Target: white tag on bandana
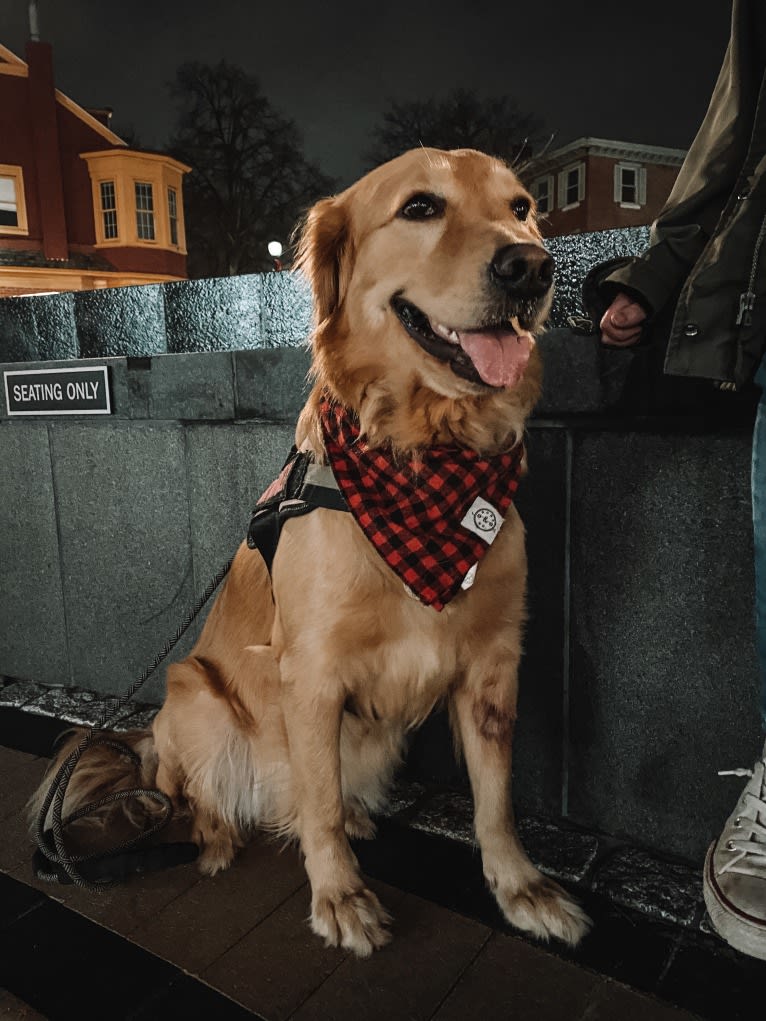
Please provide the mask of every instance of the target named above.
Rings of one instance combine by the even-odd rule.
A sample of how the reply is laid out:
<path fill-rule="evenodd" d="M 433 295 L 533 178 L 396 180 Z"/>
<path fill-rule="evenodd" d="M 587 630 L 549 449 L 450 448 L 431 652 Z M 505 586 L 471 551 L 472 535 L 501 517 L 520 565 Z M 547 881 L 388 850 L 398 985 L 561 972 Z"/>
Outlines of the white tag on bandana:
<path fill-rule="evenodd" d="M 478 564 L 474 564 L 465 575 L 461 584 L 461 589 L 466 590 L 472 586 L 474 582 L 477 570 Z"/>
<path fill-rule="evenodd" d="M 461 525 L 476 535 L 488 544 L 492 543 L 496 537 L 504 521 L 503 516 L 489 503 L 481 497 L 477 497 L 461 521 Z"/>
<path fill-rule="evenodd" d="M 462 520 L 461 525 L 479 537 L 489 545 L 494 541 L 504 521 L 503 516 L 489 503 L 481 497 L 477 497 Z M 465 575 L 461 584 L 463 591 L 468 589 L 474 584 L 478 564 L 474 564 Z"/>

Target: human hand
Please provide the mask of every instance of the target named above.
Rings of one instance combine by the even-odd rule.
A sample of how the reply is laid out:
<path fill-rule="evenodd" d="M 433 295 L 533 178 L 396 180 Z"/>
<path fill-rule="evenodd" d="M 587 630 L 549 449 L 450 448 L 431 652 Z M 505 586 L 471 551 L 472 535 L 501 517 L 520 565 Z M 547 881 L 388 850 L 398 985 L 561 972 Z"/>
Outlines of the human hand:
<path fill-rule="evenodd" d="M 646 318 L 646 313 L 642 306 L 622 292 L 619 292 L 603 316 L 600 325 L 602 343 L 610 346 L 621 347 L 630 347 L 640 339 L 642 325 Z"/>

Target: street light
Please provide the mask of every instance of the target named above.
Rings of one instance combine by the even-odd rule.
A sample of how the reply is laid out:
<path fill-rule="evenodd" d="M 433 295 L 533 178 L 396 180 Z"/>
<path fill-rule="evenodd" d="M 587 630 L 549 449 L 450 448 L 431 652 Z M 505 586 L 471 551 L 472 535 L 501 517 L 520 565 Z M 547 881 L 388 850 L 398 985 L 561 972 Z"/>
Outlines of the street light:
<path fill-rule="evenodd" d="M 283 270 L 283 266 L 281 261 L 281 257 L 283 253 L 283 246 L 279 241 L 275 240 L 269 242 L 267 247 L 269 255 L 273 258 L 275 271 Z"/>

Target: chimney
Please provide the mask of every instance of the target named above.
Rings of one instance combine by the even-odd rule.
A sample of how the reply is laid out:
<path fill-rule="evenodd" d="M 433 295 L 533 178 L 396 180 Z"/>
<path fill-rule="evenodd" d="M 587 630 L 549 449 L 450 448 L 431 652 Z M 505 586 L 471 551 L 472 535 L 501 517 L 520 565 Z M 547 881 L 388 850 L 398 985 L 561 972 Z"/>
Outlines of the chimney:
<path fill-rule="evenodd" d="M 28 9 L 29 19 L 30 39 L 35 42 L 39 42 L 39 28 L 38 19 L 37 0 L 29 0 L 29 5 Z"/>
<path fill-rule="evenodd" d="M 43 253 L 48 260 L 65 260 L 69 258 L 57 116 L 51 45 L 33 39 L 37 31 L 36 4 L 32 2 L 29 9 L 31 38 L 27 45 L 29 107 L 36 167 L 38 200 L 43 234 Z"/>

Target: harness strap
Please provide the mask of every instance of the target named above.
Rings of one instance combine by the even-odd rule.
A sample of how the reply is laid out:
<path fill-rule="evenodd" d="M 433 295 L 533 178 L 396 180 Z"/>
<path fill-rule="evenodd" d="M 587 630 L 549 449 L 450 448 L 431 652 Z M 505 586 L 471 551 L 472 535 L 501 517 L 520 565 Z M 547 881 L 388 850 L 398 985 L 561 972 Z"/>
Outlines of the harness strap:
<path fill-rule="evenodd" d="M 346 501 L 339 488 L 331 467 L 327 465 L 318 465 L 311 461 L 308 466 L 301 490 L 301 498 L 314 507 L 323 507 L 339 511 L 349 511 Z"/>
<path fill-rule="evenodd" d="M 290 518 L 305 515 L 318 507 L 348 512 L 349 508 L 339 489 L 331 468 L 327 466 L 314 464 L 313 454 L 299 451 L 293 447 L 278 478 L 264 493 L 252 513 L 247 535 L 247 546 L 259 551 L 270 573 L 284 521 Z"/>

